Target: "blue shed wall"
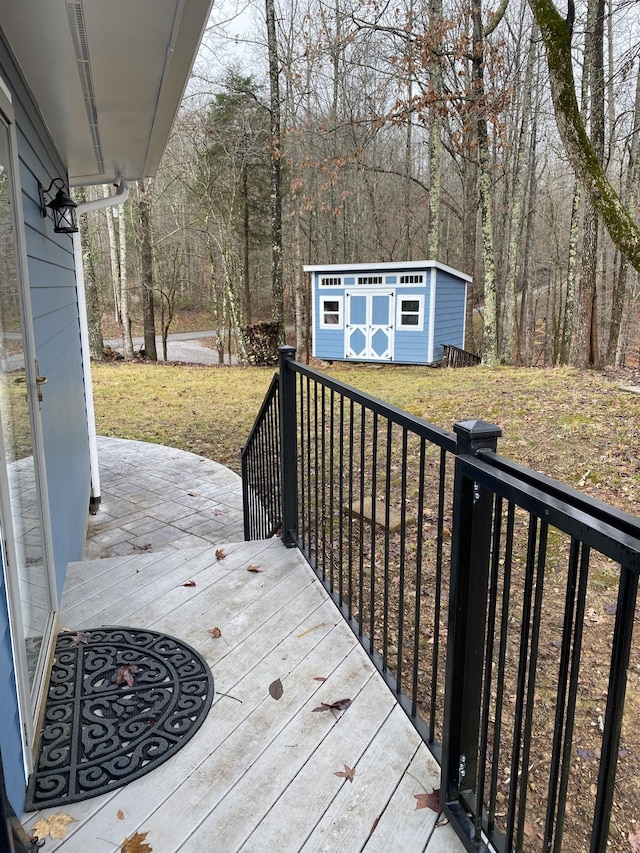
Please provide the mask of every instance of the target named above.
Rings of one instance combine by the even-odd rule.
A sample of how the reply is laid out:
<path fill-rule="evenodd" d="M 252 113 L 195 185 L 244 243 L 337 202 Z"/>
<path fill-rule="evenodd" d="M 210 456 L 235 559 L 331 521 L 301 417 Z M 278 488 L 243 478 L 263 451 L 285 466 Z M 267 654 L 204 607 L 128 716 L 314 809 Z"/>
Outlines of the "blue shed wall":
<path fill-rule="evenodd" d="M 431 289 L 429 271 L 425 275 L 426 284 L 421 288 L 417 286 L 396 288 L 396 304 L 398 305 L 401 298 L 410 298 L 414 296 L 423 297 L 423 321 L 421 330 L 407 329 L 400 329 L 398 324 L 396 325 L 394 355 L 393 361 L 397 363 L 418 364 L 424 364 L 428 363 L 430 293 Z M 397 308 L 396 310 L 396 322 L 397 324 Z"/>
<path fill-rule="evenodd" d="M 465 300 L 466 289 L 465 282 L 442 270 L 438 270 L 436 277 L 435 315 L 434 322 L 434 362 L 441 361 L 443 350 L 443 343 L 463 348 L 464 344 Z"/>

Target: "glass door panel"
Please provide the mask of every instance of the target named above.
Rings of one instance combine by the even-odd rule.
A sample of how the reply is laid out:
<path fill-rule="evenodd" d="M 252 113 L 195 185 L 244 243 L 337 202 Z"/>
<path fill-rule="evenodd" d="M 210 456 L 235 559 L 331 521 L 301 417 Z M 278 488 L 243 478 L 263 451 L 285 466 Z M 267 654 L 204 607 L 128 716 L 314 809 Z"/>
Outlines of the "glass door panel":
<path fill-rule="evenodd" d="M 3 535 L 4 557 L 11 569 L 10 576 L 17 585 L 21 616 L 21 640 L 25 647 L 29 687 L 32 692 L 43 663 L 41 659 L 48 646 L 48 634 L 53 609 L 37 474 L 35 466 L 28 382 L 25 366 L 31 356 L 23 334 L 22 309 L 19 275 L 20 268 L 16 236 L 9 127 L 0 115 L 0 437 L 7 475 L 7 483 L 2 491 L 9 496 L 9 505 L 0 508 Z M 38 405 L 35 401 L 35 417 L 39 416 Z"/>

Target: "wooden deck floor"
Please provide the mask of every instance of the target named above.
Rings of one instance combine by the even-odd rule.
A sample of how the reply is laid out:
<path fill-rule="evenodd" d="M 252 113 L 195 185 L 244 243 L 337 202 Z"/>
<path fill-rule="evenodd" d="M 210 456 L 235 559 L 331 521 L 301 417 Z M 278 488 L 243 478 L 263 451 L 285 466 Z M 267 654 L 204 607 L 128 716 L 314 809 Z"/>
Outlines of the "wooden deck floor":
<path fill-rule="evenodd" d="M 197 648 L 210 664 L 215 680 L 215 699 L 204 725 L 182 750 L 155 771 L 110 794 L 24 818 L 28 827 L 57 810 L 74 817 L 65 840 L 46 839 L 45 853 L 113 853 L 135 832 L 144 833 L 153 853 L 207 853 L 211 851 L 397 851 L 437 853 L 460 853 L 464 849 L 448 825 L 436 826 L 439 815 L 429 809 L 416 809 L 415 795 L 439 788 L 439 768 L 298 551 L 285 549 L 278 539 L 120 556 L 87 561 L 70 566 L 64 594 L 61 625 L 74 631 L 110 624 L 151 628 L 177 636 Z M 344 698 L 353 700 L 344 712 L 314 712 L 312 708 Z M 274 700 L 268 687 L 278 677 L 284 686 L 282 698 Z M 353 781 L 334 775 L 346 767 L 355 768 Z M 218 626 L 222 635 L 215 640 L 207 631 Z M 248 565 L 259 566 L 260 572 L 247 572 Z M 220 546 L 227 556 L 215 557 Z"/>

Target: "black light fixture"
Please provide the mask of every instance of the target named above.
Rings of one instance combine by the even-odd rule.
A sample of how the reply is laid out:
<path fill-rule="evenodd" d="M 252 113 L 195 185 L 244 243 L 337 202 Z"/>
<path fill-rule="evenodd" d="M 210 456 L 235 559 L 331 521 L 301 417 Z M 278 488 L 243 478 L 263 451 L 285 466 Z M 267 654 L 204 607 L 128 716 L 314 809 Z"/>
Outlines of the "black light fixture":
<path fill-rule="evenodd" d="M 71 234 L 78 231 L 76 215 L 77 204 L 67 194 L 64 182 L 60 177 L 52 180 L 48 189 L 44 190 L 42 185 L 38 183 L 41 213 L 44 219 L 47 215 L 47 208 L 52 210 L 54 222 L 54 232 Z M 51 199 L 51 191 L 54 186 L 60 186 L 55 196 L 51 201 L 47 202 L 47 197 Z"/>

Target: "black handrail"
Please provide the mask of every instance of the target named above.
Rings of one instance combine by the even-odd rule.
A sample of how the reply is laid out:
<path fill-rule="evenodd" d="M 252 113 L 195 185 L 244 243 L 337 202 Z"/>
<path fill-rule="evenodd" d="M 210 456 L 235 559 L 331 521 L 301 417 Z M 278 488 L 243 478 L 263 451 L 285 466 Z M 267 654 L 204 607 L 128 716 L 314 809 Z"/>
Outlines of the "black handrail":
<path fill-rule="evenodd" d="M 255 500 L 247 516 L 246 537 L 260 535 L 264 507 L 275 505 L 267 491 L 277 493 L 283 541 L 300 549 L 443 769 L 441 799 L 448 817 L 469 851 L 562 850 L 563 837 L 596 853 L 605 853 L 619 763 L 632 745 L 620 746 L 640 568 L 640 527 L 638 519 L 496 454 L 499 428 L 481 421 L 459 423 L 452 434 L 295 361 L 293 347 L 280 350 L 280 385 L 272 387 L 247 444 L 260 449 L 242 455 L 245 489 Z M 586 783 L 572 765 L 578 744 L 597 771 L 597 784 Z M 606 697 L 606 707 L 595 722 L 587 717 L 580 694 Z M 590 637 L 588 620 L 598 609 L 597 619 L 608 619 L 609 633 Z M 604 577 L 610 600 L 605 607 L 589 576 Z M 586 641 L 600 664 L 593 668 L 582 661 Z M 533 788 L 546 794 L 543 803 L 530 801 Z M 271 465 L 276 458 L 280 467 L 277 478 Z"/>

